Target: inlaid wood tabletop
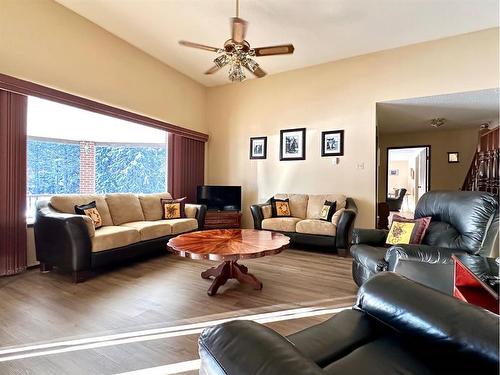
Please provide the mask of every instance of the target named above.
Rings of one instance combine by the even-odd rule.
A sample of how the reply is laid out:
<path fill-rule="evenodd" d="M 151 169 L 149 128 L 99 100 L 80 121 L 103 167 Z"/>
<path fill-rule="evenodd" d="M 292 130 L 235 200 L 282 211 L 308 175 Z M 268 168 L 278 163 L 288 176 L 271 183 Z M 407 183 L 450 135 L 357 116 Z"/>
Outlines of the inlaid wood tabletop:
<path fill-rule="evenodd" d="M 205 279 L 215 278 L 207 292 L 211 296 L 216 294 L 219 287 L 225 284 L 229 279 L 234 278 L 243 283 L 248 283 L 258 290 L 262 289 L 262 283 L 253 275 L 249 273 L 247 267 L 238 263 L 238 259 L 248 259 L 277 254 L 288 247 L 290 241 L 288 237 L 279 233 L 249 229 L 219 229 L 215 230 L 200 231 L 183 234 L 169 240 L 167 247 L 169 251 L 177 255 L 193 259 L 206 259 L 223 262 L 217 267 L 213 267 L 201 273 L 201 277 Z"/>
<path fill-rule="evenodd" d="M 280 233 L 250 229 L 219 229 L 215 230 L 200 231 L 183 234 L 169 240 L 168 245 L 169 250 L 178 255 L 195 259 L 207 259 L 217 261 L 222 261 L 253 258 L 276 254 L 287 248 L 290 241 L 288 237 Z"/>

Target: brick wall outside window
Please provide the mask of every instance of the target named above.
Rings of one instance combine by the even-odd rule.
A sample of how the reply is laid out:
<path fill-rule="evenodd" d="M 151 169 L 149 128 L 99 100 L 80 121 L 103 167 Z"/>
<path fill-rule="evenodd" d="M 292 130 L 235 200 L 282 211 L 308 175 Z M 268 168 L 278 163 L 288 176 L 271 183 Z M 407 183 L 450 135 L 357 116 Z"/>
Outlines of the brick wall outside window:
<path fill-rule="evenodd" d="M 80 144 L 80 194 L 91 194 L 95 193 L 95 142 L 87 141 L 81 141 Z"/>

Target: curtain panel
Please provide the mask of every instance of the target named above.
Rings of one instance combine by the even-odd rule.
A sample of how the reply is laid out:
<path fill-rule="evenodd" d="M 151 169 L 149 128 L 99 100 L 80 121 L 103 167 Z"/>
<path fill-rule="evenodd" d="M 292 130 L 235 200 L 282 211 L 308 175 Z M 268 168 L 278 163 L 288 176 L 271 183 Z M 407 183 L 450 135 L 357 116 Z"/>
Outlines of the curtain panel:
<path fill-rule="evenodd" d="M 197 186 L 204 184 L 205 148 L 205 142 L 189 138 L 184 137 L 180 135 L 169 133 L 168 138 L 168 188 L 171 195 L 175 198 L 187 197 L 187 202 L 192 203 L 196 203 Z"/>
<path fill-rule="evenodd" d="M 27 96 L 0 90 L 0 276 L 16 274 L 26 269 L 27 241 L 26 214 L 26 182 L 27 176 L 26 159 L 27 119 Z"/>

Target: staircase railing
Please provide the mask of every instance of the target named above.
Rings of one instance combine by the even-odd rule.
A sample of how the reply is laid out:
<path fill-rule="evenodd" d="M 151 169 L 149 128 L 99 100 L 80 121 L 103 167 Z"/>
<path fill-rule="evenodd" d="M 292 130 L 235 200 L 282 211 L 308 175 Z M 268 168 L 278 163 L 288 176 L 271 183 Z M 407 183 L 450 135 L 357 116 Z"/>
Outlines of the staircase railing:
<path fill-rule="evenodd" d="M 470 167 L 463 184 L 462 190 L 483 191 L 490 192 L 498 196 L 500 189 L 499 177 L 500 173 L 500 159 L 499 136 L 499 127 L 494 129 L 483 131 L 480 137 L 477 151 L 473 159 Z"/>

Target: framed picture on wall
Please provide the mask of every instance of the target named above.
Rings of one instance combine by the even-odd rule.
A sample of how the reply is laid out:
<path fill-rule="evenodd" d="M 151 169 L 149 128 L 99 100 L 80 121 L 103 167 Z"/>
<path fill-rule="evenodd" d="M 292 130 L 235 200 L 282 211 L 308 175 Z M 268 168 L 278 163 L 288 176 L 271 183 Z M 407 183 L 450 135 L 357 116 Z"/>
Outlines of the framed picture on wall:
<path fill-rule="evenodd" d="M 305 160 L 306 142 L 306 128 L 297 128 L 295 129 L 286 129 L 280 131 L 280 161 L 289 160 Z"/>
<path fill-rule="evenodd" d="M 250 159 L 266 159 L 267 157 L 267 137 L 251 137 L 250 140 Z"/>
<path fill-rule="evenodd" d="M 399 169 L 390 169 L 389 171 L 389 175 L 392 176 L 398 176 L 399 174 Z"/>
<path fill-rule="evenodd" d="M 328 131 L 322 132 L 321 153 L 321 157 L 332 156 L 344 156 L 344 130 L 336 130 L 334 131 Z"/>
<path fill-rule="evenodd" d="M 448 163 L 459 163 L 459 153 L 457 152 L 448 152 Z"/>

